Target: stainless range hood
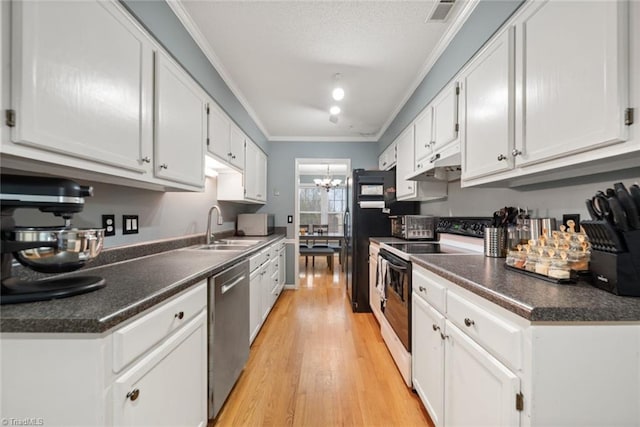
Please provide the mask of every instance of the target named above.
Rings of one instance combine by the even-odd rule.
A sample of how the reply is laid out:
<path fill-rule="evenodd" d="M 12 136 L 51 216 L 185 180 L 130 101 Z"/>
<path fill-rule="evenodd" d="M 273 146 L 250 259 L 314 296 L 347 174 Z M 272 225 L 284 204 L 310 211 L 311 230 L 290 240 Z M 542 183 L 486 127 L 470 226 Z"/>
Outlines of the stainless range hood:
<path fill-rule="evenodd" d="M 407 177 L 408 180 L 421 181 L 453 181 L 461 178 L 461 160 L 460 143 L 458 142 L 446 147 L 433 155 L 429 161 L 430 166 L 425 169 L 421 169 L 418 174 L 415 170 L 412 175 Z"/>

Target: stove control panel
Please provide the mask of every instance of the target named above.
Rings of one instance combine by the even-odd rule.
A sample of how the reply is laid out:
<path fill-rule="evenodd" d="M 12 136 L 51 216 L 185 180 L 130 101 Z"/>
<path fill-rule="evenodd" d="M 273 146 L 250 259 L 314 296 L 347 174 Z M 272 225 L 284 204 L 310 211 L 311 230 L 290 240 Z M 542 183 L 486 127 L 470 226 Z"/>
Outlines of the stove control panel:
<path fill-rule="evenodd" d="M 488 217 L 440 217 L 436 232 L 443 233 L 455 234 L 472 237 L 484 238 L 484 228 L 492 225 L 492 219 Z"/>

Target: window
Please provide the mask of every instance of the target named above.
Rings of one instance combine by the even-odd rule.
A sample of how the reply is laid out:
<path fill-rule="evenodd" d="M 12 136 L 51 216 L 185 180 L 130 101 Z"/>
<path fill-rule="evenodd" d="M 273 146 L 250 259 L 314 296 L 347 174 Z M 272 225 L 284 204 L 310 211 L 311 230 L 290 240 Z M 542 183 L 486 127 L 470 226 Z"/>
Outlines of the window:
<path fill-rule="evenodd" d="M 343 217 L 346 206 L 346 188 L 342 187 L 331 188 L 328 192 L 324 189 L 318 187 L 313 184 L 301 184 L 299 190 L 300 212 L 300 225 L 312 225 L 328 224 L 329 233 L 343 233 Z"/>

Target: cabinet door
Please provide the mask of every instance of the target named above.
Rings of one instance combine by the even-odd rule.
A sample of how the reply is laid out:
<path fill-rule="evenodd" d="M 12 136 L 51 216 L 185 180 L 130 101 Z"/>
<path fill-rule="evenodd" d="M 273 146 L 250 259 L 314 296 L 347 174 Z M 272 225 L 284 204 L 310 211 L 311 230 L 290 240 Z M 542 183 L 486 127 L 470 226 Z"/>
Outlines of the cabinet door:
<path fill-rule="evenodd" d="M 380 170 L 389 170 L 396 165 L 397 150 L 397 146 L 395 141 L 387 147 L 379 157 L 378 161 Z"/>
<path fill-rule="evenodd" d="M 202 91 L 189 76 L 162 52 L 158 52 L 156 56 L 156 107 L 155 111 L 156 121 L 155 148 L 156 152 L 155 161 L 155 175 L 161 178 L 201 187 L 204 183 L 204 151 L 206 135 L 206 101 Z"/>
<path fill-rule="evenodd" d="M 215 105 L 211 102 L 209 102 L 209 114 L 208 119 L 209 123 L 208 136 L 208 143 L 207 148 L 209 152 L 224 161 L 229 161 L 228 157 L 230 142 L 230 135 L 231 127 L 230 122 L 226 115 Z"/>
<path fill-rule="evenodd" d="M 241 130 L 234 125 L 232 125 L 230 135 L 230 142 L 228 158 L 229 163 L 234 166 L 240 170 L 244 169 L 245 136 Z"/>
<path fill-rule="evenodd" d="M 445 369 L 445 408 L 444 417 L 447 426 L 464 426 L 511 427 L 520 425 L 520 413 L 516 408 L 516 397 L 520 390 L 520 380 L 514 373 L 509 370 L 475 342 L 447 320 L 446 324 Z"/>
<path fill-rule="evenodd" d="M 434 141 L 432 132 L 433 126 L 433 109 L 430 104 L 416 120 L 414 124 L 415 138 L 414 136 L 415 152 L 415 164 L 414 169 L 418 170 L 424 167 L 429 163 L 424 160 L 430 157 L 433 152 Z"/>
<path fill-rule="evenodd" d="M 67 2 L 48 2 L 21 1 L 13 2 L 12 91 L 12 108 L 16 110 L 16 125 L 11 138 L 16 143 L 139 172 L 150 170 L 147 164 L 151 159 L 152 139 L 153 50 L 148 40 L 114 3 L 99 1 Z"/>
<path fill-rule="evenodd" d="M 260 150 L 258 150 L 257 167 L 257 172 L 256 176 L 257 180 L 257 187 L 258 191 L 256 200 L 266 202 L 267 198 L 267 176 L 268 160 L 266 155 Z"/>
<path fill-rule="evenodd" d="M 620 1 L 578 1 L 574 2 L 551 1 L 547 2 L 533 2 L 518 20 L 516 72 L 522 105 L 517 122 L 523 126 L 516 132 L 516 166 L 525 165 L 623 141 L 627 138 L 624 117 L 628 93 L 628 3 Z"/>
<path fill-rule="evenodd" d="M 204 310 L 200 315 L 146 356 L 116 380 L 113 389 L 114 425 L 123 426 L 206 426 L 207 420 L 207 314 Z"/>
<path fill-rule="evenodd" d="M 261 325 L 265 320 L 270 312 L 271 306 L 271 291 L 273 287 L 271 281 L 271 275 L 269 274 L 269 270 L 270 262 L 265 262 L 261 268 L 260 288 L 261 296 Z"/>
<path fill-rule="evenodd" d="M 263 270 L 259 268 L 251 273 L 250 278 L 250 342 L 252 343 L 257 335 L 262 322 L 261 301 L 262 297 L 261 288 L 261 279 Z"/>
<path fill-rule="evenodd" d="M 413 293 L 412 320 L 412 364 L 413 386 L 420 397 L 436 427 L 444 425 L 443 419 L 444 413 L 444 373 L 445 369 L 444 362 L 445 343 L 441 334 L 445 327 L 445 318 L 415 293 Z"/>
<path fill-rule="evenodd" d="M 404 198 L 416 197 L 416 183 L 413 181 L 408 181 L 404 178 L 413 171 L 414 163 L 414 130 L 413 126 L 409 126 L 396 140 L 398 153 L 396 169 L 396 195 L 397 199 Z"/>
<path fill-rule="evenodd" d="M 514 82 L 514 27 L 510 27 L 483 50 L 463 74 L 461 96 L 464 121 L 463 132 L 464 138 L 463 150 L 464 156 L 462 178 L 469 179 L 508 170 L 513 168 L 514 162 L 511 152 L 514 146 Z"/>
<path fill-rule="evenodd" d="M 247 140 L 245 154 L 245 166 L 244 170 L 245 186 L 245 198 L 252 200 L 258 200 L 259 186 L 261 186 L 258 167 L 259 159 L 259 150 L 253 142 Z"/>
<path fill-rule="evenodd" d="M 280 291 L 284 287 L 286 280 L 286 246 L 283 246 L 280 250 L 278 254 L 278 270 L 279 268 L 278 277 Z"/>
<path fill-rule="evenodd" d="M 379 322 L 381 321 L 381 300 L 376 286 L 377 278 L 377 271 L 378 265 L 376 256 L 369 256 L 369 303 L 373 313 Z"/>
<path fill-rule="evenodd" d="M 432 136 L 434 144 L 434 151 L 438 150 L 450 143 L 458 139 L 458 102 L 459 86 L 456 81 L 445 88 L 434 100 L 432 104 L 433 114 L 433 125 Z"/>

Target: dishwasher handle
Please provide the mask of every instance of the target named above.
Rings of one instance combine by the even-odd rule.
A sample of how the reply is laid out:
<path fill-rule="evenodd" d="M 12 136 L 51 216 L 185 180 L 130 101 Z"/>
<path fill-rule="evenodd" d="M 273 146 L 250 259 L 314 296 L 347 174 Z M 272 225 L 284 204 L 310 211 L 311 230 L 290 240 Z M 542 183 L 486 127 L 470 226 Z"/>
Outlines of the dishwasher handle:
<path fill-rule="evenodd" d="M 245 279 L 245 275 L 242 275 L 234 280 L 234 281 L 221 287 L 221 294 L 224 294 L 234 287 L 239 283 Z"/>

